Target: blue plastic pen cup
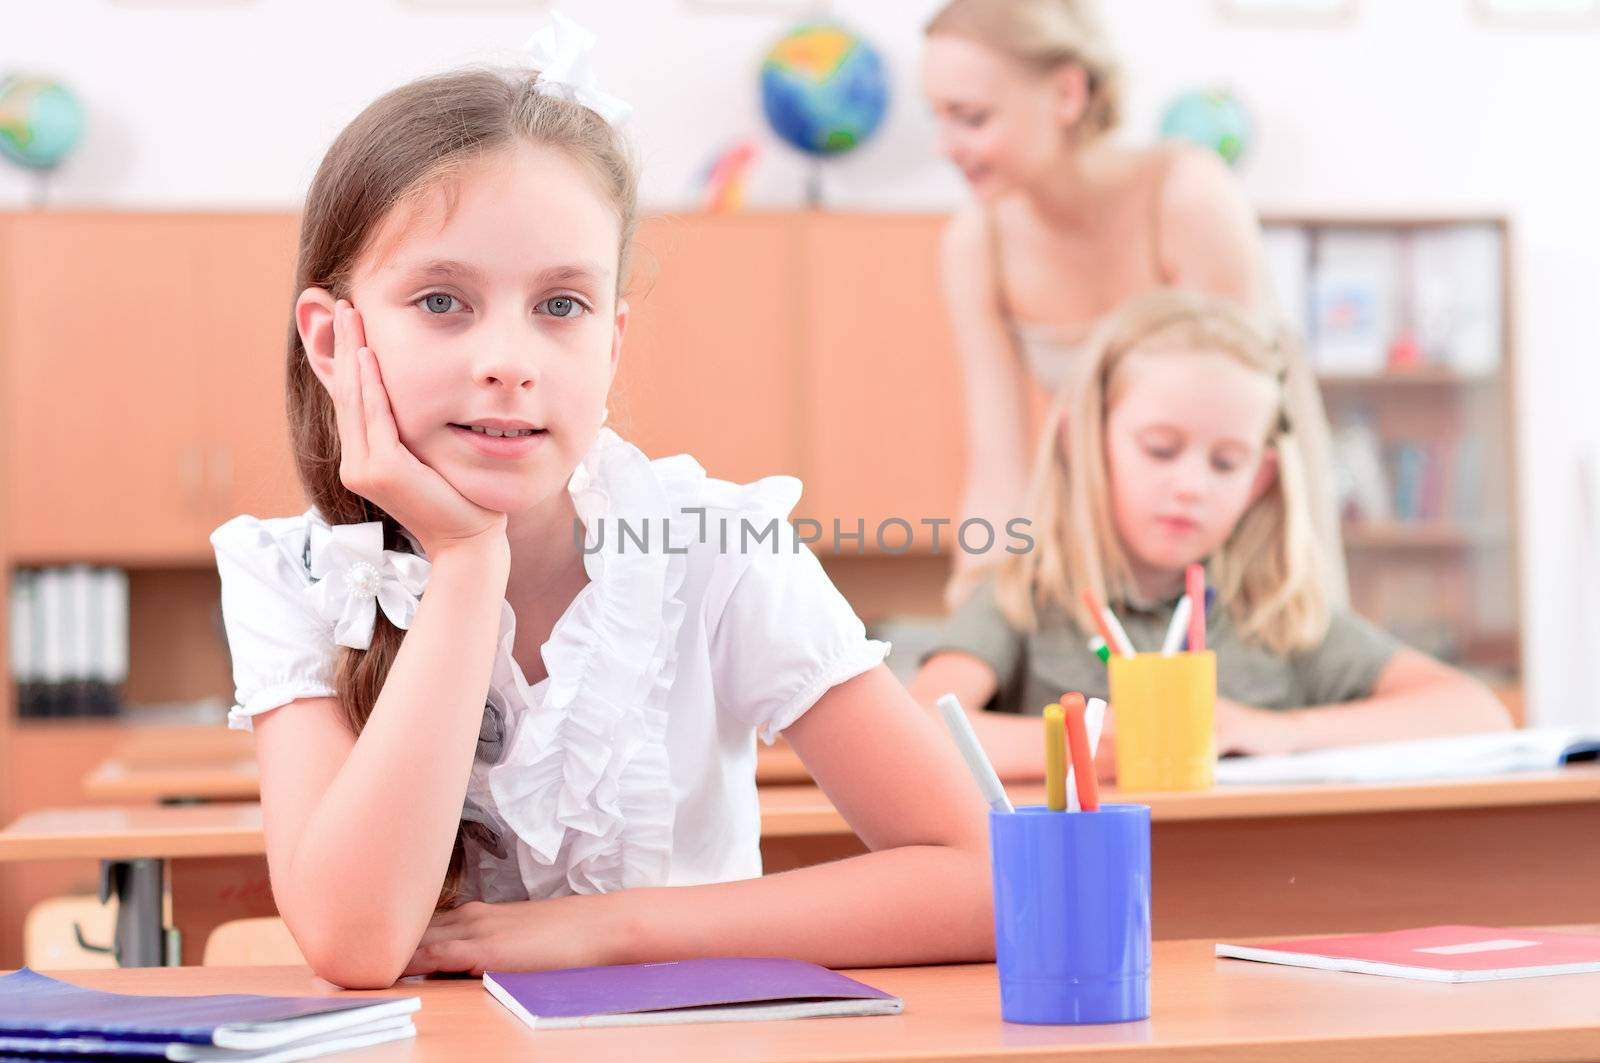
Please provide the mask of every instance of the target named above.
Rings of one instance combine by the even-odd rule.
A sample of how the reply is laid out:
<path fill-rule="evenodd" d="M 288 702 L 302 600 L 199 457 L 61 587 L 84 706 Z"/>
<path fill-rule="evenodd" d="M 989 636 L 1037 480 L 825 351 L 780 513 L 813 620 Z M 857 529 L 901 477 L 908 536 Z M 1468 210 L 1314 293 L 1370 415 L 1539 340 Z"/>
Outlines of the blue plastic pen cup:
<path fill-rule="evenodd" d="M 1085 1024 L 1136 1021 L 1149 1017 L 1151 952 L 1150 811 L 1146 805 L 1108 804 L 1093 812 L 1053 812 L 1042 806 L 1019 807 L 1014 813 L 990 812 L 990 822 L 997 960 L 1001 991 L 1002 1018 L 1007 1022 L 1042 1024 Z"/>

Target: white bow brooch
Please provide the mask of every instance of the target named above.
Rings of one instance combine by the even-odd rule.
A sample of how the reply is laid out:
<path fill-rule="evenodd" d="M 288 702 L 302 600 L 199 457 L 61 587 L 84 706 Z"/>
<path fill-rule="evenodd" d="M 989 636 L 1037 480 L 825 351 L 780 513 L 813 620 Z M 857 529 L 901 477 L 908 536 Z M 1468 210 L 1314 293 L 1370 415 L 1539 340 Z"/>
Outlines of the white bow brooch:
<path fill-rule="evenodd" d="M 363 650 L 370 646 L 378 606 L 398 629 L 408 629 L 415 615 L 431 566 L 426 559 L 410 553 L 383 549 L 383 524 L 377 521 L 327 527 L 312 525 L 310 548 L 310 571 L 316 581 L 306 590 L 319 614 L 333 625 L 336 644 Z"/>

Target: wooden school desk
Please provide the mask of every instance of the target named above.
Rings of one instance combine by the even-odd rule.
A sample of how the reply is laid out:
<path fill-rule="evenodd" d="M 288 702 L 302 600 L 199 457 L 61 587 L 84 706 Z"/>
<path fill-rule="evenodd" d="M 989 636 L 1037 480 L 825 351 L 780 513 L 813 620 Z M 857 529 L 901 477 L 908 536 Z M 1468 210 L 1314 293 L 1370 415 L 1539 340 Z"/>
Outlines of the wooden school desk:
<path fill-rule="evenodd" d="M 1228 788 L 1189 794 L 1110 795 L 1113 800 L 1137 800 L 1152 806 L 1153 924 L 1161 939 L 1373 931 L 1446 922 L 1523 925 L 1600 921 L 1600 848 L 1589 843 L 1600 834 L 1600 765 L 1553 772 L 1425 783 L 1355 786 Z M 209 930 L 226 919 L 274 913 L 264 865 L 259 806 L 251 805 L 90 809 L 28 814 L 0 834 L 0 861 L 32 859 L 170 860 L 173 909 L 185 962 L 197 962 Z M 761 787 L 763 864 L 772 873 L 863 850 L 838 813 L 814 786 Z M 1015 804 L 1041 803 L 1042 787 L 1012 787 Z M 147 898 L 141 915 L 146 941 L 161 918 Z"/>
<path fill-rule="evenodd" d="M 550 1031 L 530 1030 L 485 991 L 478 979 L 406 980 L 375 996 L 419 996 L 416 1039 L 365 1049 L 355 1056 L 365 1063 L 435 1063 L 520 1058 L 631 1060 L 668 1063 L 876 1063 L 991 1060 L 1044 1061 L 1245 1061 L 1312 1063 L 1382 1059 L 1474 1061 L 1593 1060 L 1600 1041 L 1600 975 L 1577 975 L 1452 985 L 1309 970 L 1214 958 L 1212 939 L 1154 943 L 1151 1019 L 1133 1023 L 1082 1027 L 1010 1025 L 1000 1020 L 997 975 L 991 964 L 853 971 L 849 974 L 902 998 L 906 1009 L 897 1016 Z M 300 966 L 50 972 L 54 977 L 98 989 L 155 994 L 264 993 L 278 995 L 325 995 L 336 991 Z M 1595 933 L 1599 926 L 1565 927 Z"/>

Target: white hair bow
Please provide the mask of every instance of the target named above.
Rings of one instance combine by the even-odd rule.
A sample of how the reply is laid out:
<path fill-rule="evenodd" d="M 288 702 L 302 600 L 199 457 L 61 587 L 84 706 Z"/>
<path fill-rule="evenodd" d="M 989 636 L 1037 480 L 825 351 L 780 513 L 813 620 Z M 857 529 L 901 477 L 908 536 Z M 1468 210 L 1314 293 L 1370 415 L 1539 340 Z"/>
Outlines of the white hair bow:
<path fill-rule="evenodd" d="M 370 646 L 378 606 L 398 629 L 408 629 L 415 615 L 431 566 L 425 558 L 409 553 L 383 549 L 383 524 L 377 521 L 328 527 L 311 526 L 310 569 L 317 581 L 306 590 L 319 614 L 335 626 L 335 643 L 359 650 Z"/>
<path fill-rule="evenodd" d="M 535 89 L 542 92 L 558 93 L 595 111 L 614 127 L 625 120 L 632 111 L 631 104 L 598 90 L 595 73 L 590 63 L 590 54 L 597 40 L 596 35 L 558 11 L 550 11 L 550 21 L 523 45 L 531 64 L 541 72 Z"/>

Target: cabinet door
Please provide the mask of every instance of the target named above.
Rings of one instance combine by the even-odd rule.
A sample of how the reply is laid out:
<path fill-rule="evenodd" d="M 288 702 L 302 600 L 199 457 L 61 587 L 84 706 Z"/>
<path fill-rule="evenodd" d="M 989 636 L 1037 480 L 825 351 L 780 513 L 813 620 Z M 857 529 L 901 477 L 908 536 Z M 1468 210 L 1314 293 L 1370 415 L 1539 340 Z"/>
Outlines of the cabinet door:
<path fill-rule="evenodd" d="M 186 559 L 204 550 L 204 428 L 199 422 L 203 359 L 191 313 L 202 281 L 196 222 L 191 216 L 133 213 L 53 212 L 17 214 L 10 229 L 12 245 L 5 261 L 7 405 L 5 420 L 12 551 L 21 560 L 105 559 L 141 562 Z"/>
<path fill-rule="evenodd" d="M 307 506 L 296 478 L 288 436 L 285 397 L 286 353 L 295 294 L 293 290 L 298 214 L 213 215 L 204 219 L 201 252 L 206 282 L 194 313 L 206 369 L 203 394 L 208 515 L 208 529 L 236 515 L 281 516 L 302 512 Z"/>
<path fill-rule="evenodd" d="M 799 232 L 795 215 L 752 213 L 732 215 L 683 215 L 654 219 L 643 225 L 636 244 L 629 327 L 610 403 L 612 427 L 653 457 L 690 452 L 714 477 L 742 481 L 776 473 L 800 474 L 803 380 L 800 362 Z"/>
<path fill-rule="evenodd" d="M 942 219 L 931 216 L 815 213 L 805 218 L 803 309 L 806 330 L 808 489 L 799 509 L 825 526 L 821 546 L 831 550 L 834 518 L 849 532 L 864 521 L 866 553 L 880 552 L 875 536 L 880 523 L 898 517 L 914 530 L 913 553 L 930 551 L 932 530 L 920 520 L 949 518 L 952 524 L 939 530 L 940 553 L 951 551 L 965 473 L 965 424 L 959 365 L 939 283 L 939 245 Z M 883 539 L 892 552 L 905 543 L 905 528 L 886 524 Z M 854 553 L 853 541 L 840 552 Z"/>

